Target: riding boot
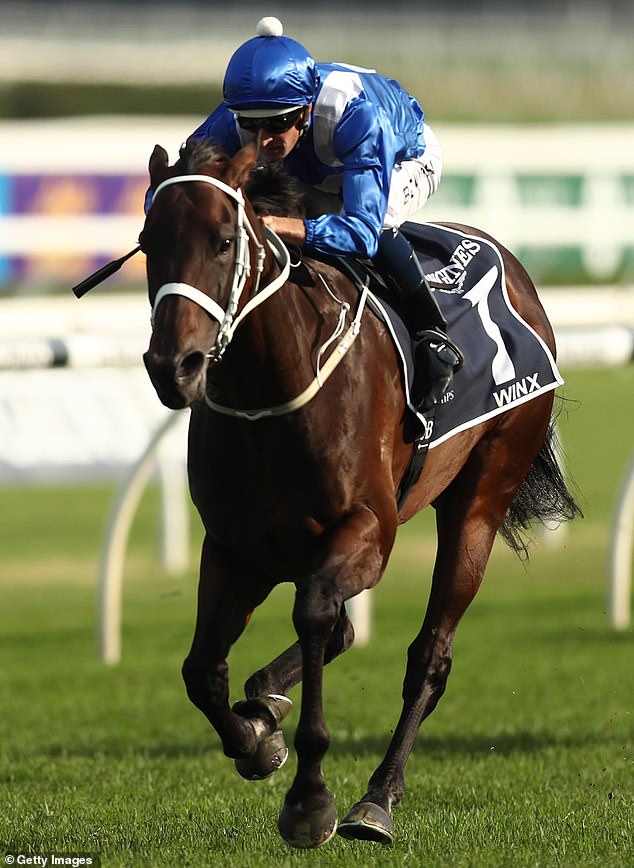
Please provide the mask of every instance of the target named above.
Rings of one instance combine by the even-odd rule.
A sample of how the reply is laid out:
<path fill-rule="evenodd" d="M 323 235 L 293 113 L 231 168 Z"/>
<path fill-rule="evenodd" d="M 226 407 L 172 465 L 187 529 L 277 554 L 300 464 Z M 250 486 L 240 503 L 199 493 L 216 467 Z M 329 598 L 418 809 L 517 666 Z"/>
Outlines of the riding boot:
<path fill-rule="evenodd" d="M 433 295 L 412 245 L 398 229 L 385 229 L 381 234 L 378 253 L 373 262 L 387 285 L 395 294 L 397 307 L 403 315 L 412 341 L 415 371 L 411 399 L 416 410 L 424 413 L 432 409 L 452 387 L 454 374 L 462 367 L 464 359 L 460 350 L 447 336 L 447 324 Z"/>

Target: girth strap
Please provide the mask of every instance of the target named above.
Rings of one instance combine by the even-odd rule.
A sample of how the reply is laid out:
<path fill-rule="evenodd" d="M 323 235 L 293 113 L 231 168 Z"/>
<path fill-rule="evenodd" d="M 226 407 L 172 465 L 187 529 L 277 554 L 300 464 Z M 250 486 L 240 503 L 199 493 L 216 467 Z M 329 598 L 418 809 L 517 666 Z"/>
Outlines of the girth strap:
<path fill-rule="evenodd" d="M 427 434 L 428 429 L 423 427 L 423 431 L 414 439 L 412 452 L 407 466 L 402 478 L 396 495 L 397 507 L 399 513 L 404 505 L 411 490 L 419 479 L 428 453 L 431 438 Z M 427 422 L 433 424 L 436 410 L 435 404 L 431 409 L 427 410 L 425 414 L 425 418 Z"/>

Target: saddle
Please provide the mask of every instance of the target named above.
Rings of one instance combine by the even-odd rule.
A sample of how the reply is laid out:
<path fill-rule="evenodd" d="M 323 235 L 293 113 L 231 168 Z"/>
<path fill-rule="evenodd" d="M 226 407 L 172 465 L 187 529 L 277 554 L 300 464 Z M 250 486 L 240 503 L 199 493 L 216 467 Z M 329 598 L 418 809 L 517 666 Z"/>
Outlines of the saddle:
<path fill-rule="evenodd" d="M 413 375 L 413 356 L 409 333 L 384 283 L 368 262 L 338 257 L 317 257 L 340 269 L 362 290 L 368 289 L 368 306 L 385 325 L 393 339 L 401 365 L 403 386 L 409 410 L 407 432 L 413 443 L 413 483 L 420 473 L 426 452 L 458 433 L 555 388 L 563 382 L 551 352 L 542 340 L 510 304 L 506 289 L 505 266 L 499 249 L 488 239 L 456 229 L 430 223 L 406 223 L 399 228 L 411 242 L 448 325 L 449 332 L 464 352 L 465 364 L 454 376 L 453 389 L 442 398 L 432 419 L 417 413 L 409 398 Z M 399 495 L 399 505 L 404 502 L 408 488 L 405 477 Z"/>
<path fill-rule="evenodd" d="M 414 380 L 414 349 L 409 329 L 403 314 L 395 304 L 394 294 L 374 266 L 371 261 L 331 254 L 317 253 L 311 251 L 310 258 L 323 262 L 336 268 L 350 279 L 360 293 L 367 290 L 367 306 L 372 312 L 389 330 L 400 357 L 406 395 L 411 413 L 409 424 L 413 429 L 411 433 L 414 437 L 421 426 L 427 419 L 417 412 L 409 400 Z M 298 248 L 293 248 L 291 255 L 293 265 L 291 279 L 302 285 L 314 285 L 312 273 L 305 263 L 303 252 Z"/>

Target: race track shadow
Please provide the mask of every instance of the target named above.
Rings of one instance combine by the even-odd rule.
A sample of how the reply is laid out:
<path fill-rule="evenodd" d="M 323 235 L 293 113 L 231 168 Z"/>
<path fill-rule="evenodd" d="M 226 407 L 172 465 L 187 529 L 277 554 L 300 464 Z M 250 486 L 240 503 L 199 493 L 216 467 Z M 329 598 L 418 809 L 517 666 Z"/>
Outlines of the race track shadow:
<path fill-rule="evenodd" d="M 488 755 L 492 752 L 502 756 L 526 755 L 530 756 L 552 748 L 571 749 L 582 747 L 605 746 L 611 741 L 621 744 L 622 736 L 615 736 L 611 739 L 603 732 L 588 732 L 576 737 L 548 731 L 523 731 L 514 732 L 491 732 L 486 734 L 468 735 L 451 734 L 446 736 L 420 734 L 414 746 L 414 753 L 434 759 L 472 759 Z M 359 757 L 373 754 L 380 758 L 384 755 L 389 743 L 390 736 L 378 735 L 359 738 L 351 737 L 333 737 L 329 751 L 333 755 Z"/>
<path fill-rule="evenodd" d="M 589 732 L 577 737 L 564 736 L 550 731 L 495 732 L 473 735 L 419 735 L 414 748 L 414 754 L 439 760 L 450 758 L 457 760 L 481 758 L 494 752 L 499 756 L 535 755 L 545 750 L 556 748 L 564 750 L 582 747 L 591 749 L 595 746 L 605 748 L 611 742 L 621 744 L 622 736 L 609 737 L 605 732 Z M 171 759 L 198 757 L 208 762 L 216 758 L 223 763 L 227 760 L 214 733 L 210 730 L 208 738 L 180 742 L 174 741 L 155 741 L 150 743 L 133 745 L 109 741 L 95 742 L 89 745 L 54 744 L 38 749 L 38 754 L 53 758 L 71 757 L 120 759 L 134 755 L 152 759 Z M 333 732 L 329 753 L 335 757 L 348 757 L 353 760 L 370 757 L 382 759 L 389 744 L 390 734 L 381 734 L 359 737 Z M 285 734 L 292 753 L 293 728 L 285 727 Z"/>

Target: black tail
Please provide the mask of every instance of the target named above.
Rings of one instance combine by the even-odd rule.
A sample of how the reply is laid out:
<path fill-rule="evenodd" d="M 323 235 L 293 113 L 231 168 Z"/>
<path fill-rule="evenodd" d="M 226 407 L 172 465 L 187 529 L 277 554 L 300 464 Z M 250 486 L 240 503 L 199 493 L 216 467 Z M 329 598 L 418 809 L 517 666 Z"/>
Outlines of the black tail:
<path fill-rule="evenodd" d="M 514 499 L 509 508 L 505 519 L 499 530 L 501 536 L 520 558 L 529 559 L 528 547 L 530 540 L 526 533 L 533 522 L 537 521 L 542 524 L 559 523 L 579 517 L 583 517 L 583 513 L 569 490 L 560 467 L 558 457 L 559 447 L 554 416 L 550 424 L 544 444 L 532 464 Z"/>

